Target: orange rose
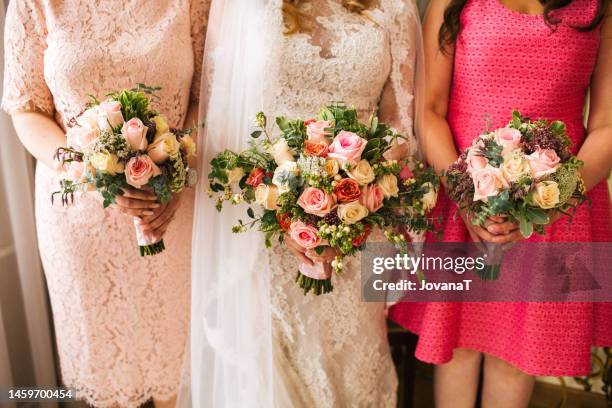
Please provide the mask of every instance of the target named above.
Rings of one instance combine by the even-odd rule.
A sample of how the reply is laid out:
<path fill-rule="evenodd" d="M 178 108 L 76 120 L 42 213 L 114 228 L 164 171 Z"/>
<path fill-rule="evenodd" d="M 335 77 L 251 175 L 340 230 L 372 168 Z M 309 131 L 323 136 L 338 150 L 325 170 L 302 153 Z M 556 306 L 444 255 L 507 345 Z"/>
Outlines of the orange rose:
<path fill-rule="evenodd" d="M 361 195 L 361 191 L 358 182 L 352 179 L 346 178 L 339 181 L 334 188 L 334 193 L 337 198 L 338 202 L 350 202 L 359 199 Z"/>
<path fill-rule="evenodd" d="M 304 143 L 304 153 L 308 156 L 327 157 L 329 150 L 328 145 L 325 141 L 320 141 L 306 140 Z"/>
<path fill-rule="evenodd" d="M 277 221 L 282 229 L 285 231 L 289 231 L 290 227 L 291 227 L 292 221 L 290 214 L 277 212 L 276 217 Z"/>
<path fill-rule="evenodd" d="M 369 224 L 364 224 L 364 230 L 362 234 L 361 235 L 356 237 L 352 242 L 353 246 L 355 247 L 359 247 L 363 245 L 366 241 L 370 234 L 372 230 L 372 226 Z"/>

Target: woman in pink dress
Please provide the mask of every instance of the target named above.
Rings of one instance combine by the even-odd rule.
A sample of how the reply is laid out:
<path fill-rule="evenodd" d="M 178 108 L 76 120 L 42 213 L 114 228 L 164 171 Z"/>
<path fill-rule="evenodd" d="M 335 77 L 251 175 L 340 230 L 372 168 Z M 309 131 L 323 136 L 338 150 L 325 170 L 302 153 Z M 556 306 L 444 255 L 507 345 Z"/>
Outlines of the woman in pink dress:
<path fill-rule="evenodd" d="M 12 115 L 18 135 L 28 149 L 39 161 L 36 173 L 36 213 L 40 253 L 46 276 L 52 308 L 63 384 L 77 389 L 79 397 L 98 407 L 135 407 L 153 398 L 157 406 L 171 405 L 178 386 L 189 322 L 190 245 L 194 194 L 186 192 L 166 206 L 157 206 L 148 195 L 129 192 L 129 198 L 118 199 L 115 210 L 103 210 L 96 193 L 78 197 L 72 206 L 51 205 L 50 194 L 58 187 L 58 176 L 53 169 L 53 155 L 56 148 L 66 144 L 65 132 L 69 121 L 82 110 L 90 93 L 101 99 L 110 91 L 133 87 L 138 83 L 161 87 L 154 108 L 167 117 L 170 126 L 182 126 L 184 122 L 192 124 L 199 93 L 199 82 L 209 0 L 104 0 L 94 1 L 12 0 L 9 4 L 6 21 L 6 46 L 3 108 Z M 140 258 L 132 219 L 134 215 L 143 217 L 151 235 L 164 235 L 167 251 L 154 257 Z"/>
<path fill-rule="evenodd" d="M 579 209 L 571 225 L 563 218 L 547 228 L 545 237 L 533 237 L 532 241 L 608 242 L 612 240 L 611 205 L 606 181 L 612 162 L 612 20 L 609 1 L 585 0 L 563 1 L 513 0 L 433 0 L 426 18 L 424 32 L 427 72 L 424 151 L 429 162 L 438 170 L 446 169 L 486 126 L 485 117 L 489 116 L 493 128 L 506 125 L 513 108 L 532 118 L 547 118 L 564 121 L 572 138 L 574 151 L 585 164 L 581 172 L 593 204 Z M 612 305 L 604 303 L 401 303 L 392 310 L 390 317 L 420 336 L 416 354 L 423 361 L 438 364 L 435 379 L 437 407 L 473 407 L 476 401 L 480 366 L 484 357 L 484 385 L 482 399 L 484 407 L 526 407 L 533 387 L 533 375 L 584 375 L 590 371 L 591 346 L 612 346 Z M 464 242 L 470 240 L 505 243 L 520 240 L 518 226 L 498 218 L 488 221 L 486 228 L 467 227 L 461 217 L 454 218 L 457 208 L 442 193 L 435 214 L 444 216 L 443 241 Z M 583 106 L 590 87 L 590 111 L 587 130 L 583 125 Z"/>

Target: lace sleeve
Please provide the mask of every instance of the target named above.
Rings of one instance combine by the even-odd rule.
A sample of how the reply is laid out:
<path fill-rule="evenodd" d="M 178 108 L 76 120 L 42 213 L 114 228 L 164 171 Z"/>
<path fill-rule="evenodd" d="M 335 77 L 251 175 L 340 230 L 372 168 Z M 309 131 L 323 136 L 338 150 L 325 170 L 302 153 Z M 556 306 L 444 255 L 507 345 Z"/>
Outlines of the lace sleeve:
<path fill-rule="evenodd" d="M 395 129 L 406 138 L 410 145 L 410 154 L 416 153 L 416 141 L 414 135 L 414 120 L 415 114 L 414 95 L 417 49 L 419 22 L 418 12 L 413 0 L 396 0 L 387 2 L 385 13 L 388 17 L 387 23 L 392 62 L 391 71 L 383 90 L 379 105 L 379 115 L 382 121 Z"/>
<path fill-rule="evenodd" d="M 46 27 L 43 7 L 35 0 L 9 1 L 5 24 L 5 65 L 2 109 L 10 113 L 18 111 L 37 111 L 51 116 L 54 110 L 53 98 L 44 78 L 44 53 L 46 46 Z"/>
<path fill-rule="evenodd" d="M 191 31 L 192 44 L 194 56 L 194 72 L 191 89 L 191 100 L 196 103 L 199 102 L 201 78 L 202 72 L 202 66 L 209 11 L 211 2 L 211 0 L 191 0 L 190 9 Z"/>

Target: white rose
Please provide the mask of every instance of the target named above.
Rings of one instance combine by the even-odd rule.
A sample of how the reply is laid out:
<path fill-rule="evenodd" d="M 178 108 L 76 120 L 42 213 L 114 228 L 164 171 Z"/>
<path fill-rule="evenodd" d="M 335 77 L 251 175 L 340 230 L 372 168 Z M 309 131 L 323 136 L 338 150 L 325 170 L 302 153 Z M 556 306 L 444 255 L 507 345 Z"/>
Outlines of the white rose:
<path fill-rule="evenodd" d="M 333 159 L 327 159 L 324 166 L 324 169 L 329 176 L 331 177 L 335 177 L 338 173 L 340 168 L 339 163 L 337 160 Z"/>
<path fill-rule="evenodd" d="M 560 193 L 557 182 L 552 181 L 543 181 L 536 184 L 533 192 L 531 197 L 532 203 L 543 209 L 550 209 L 555 207 L 559 203 L 559 199 Z"/>
<path fill-rule="evenodd" d="M 233 169 L 228 171 L 228 184 L 232 184 L 237 183 L 243 178 L 245 174 L 243 169 L 239 167 L 237 167 Z"/>
<path fill-rule="evenodd" d="M 105 130 L 111 130 L 111 128 L 116 128 L 124 123 L 124 120 L 121 109 L 122 108 L 121 104 L 117 101 L 113 100 L 108 100 L 101 103 L 98 108 L 98 125 L 100 129 Z"/>
<path fill-rule="evenodd" d="M 353 201 L 348 203 L 339 205 L 337 210 L 338 216 L 342 222 L 349 225 L 354 224 L 366 217 L 369 213 L 368 209 L 357 201 Z"/>
<path fill-rule="evenodd" d="M 347 171 L 348 176 L 356 181 L 361 185 L 366 185 L 370 183 L 374 180 L 375 176 L 374 172 L 371 166 L 367 160 L 361 160 L 349 171 Z"/>
<path fill-rule="evenodd" d="M 99 115 L 97 107 L 93 107 L 86 110 L 78 117 L 76 119 L 77 124 L 82 127 L 92 129 L 98 129 L 98 125 Z"/>
<path fill-rule="evenodd" d="M 397 197 L 399 192 L 398 181 L 396 176 L 392 174 L 386 174 L 379 178 L 377 184 L 382 190 L 384 195 L 387 199 L 391 197 Z"/>
<path fill-rule="evenodd" d="M 515 150 L 506 155 L 502 164 L 501 169 L 504 176 L 508 181 L 512 182 L 516 182 L 522 177 L 530 174 L 531 169 L 527 158 L 521 151 Z"/>
<path fill-rule="evenodd" d="M 288 161 L 294 161 L 293 153 L 287 144 L 285 139 L 282 138 L 279 140 L 268 149 L 268 152 L 272 155 L 278 166 L 280 166 L 284 163 Z"/>
<path fill-rule="evenodd" d="M 269 186 L 264 184 L 260 184 L 255 191 L 255 202 L 261 205 L 267 210 L 278 210 L 278 205 L 277 201 L 279 196 L 278 188 L 275 186 Z"/>
<path fill-rule="evenodd" d="M 428 192 L 423 195 L 422 199 L 423 209 L 426 211 L 433 209 L 437 201 L 437 192 L 432 183 L 428 182 L 423 185 L 423 187 L 428 187 Z"/>

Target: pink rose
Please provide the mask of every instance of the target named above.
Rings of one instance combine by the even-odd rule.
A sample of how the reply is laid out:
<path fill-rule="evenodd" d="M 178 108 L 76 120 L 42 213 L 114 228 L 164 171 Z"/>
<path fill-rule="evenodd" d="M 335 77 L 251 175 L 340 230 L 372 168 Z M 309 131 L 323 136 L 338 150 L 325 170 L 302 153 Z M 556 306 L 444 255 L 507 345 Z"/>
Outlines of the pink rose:
<path fill-rule="evenodd" d="M 360 203 L 368 209 L 371 214 L 379 210 L 383 206 L 384 194 L 382 190 L 379 186 L 375 184 L 371 184 L 362 188 L 362 193 L 360 199 Z"/>
<path fill-rule="evenodd" d="M 148 144 L 146 137 L 147 132 L 147 128 L 140 119 L 136 118 L 132 118 L 127 122 L 125 122 L 122 128 L 122 134 L 127 141 L 133 151 L 143 151 L 147 148 Z"/>
<path fill-rule="evenodd" d="M 334 139 L 331 145 L 330 145 L 328 157 L 336 159 L 342 165 L 349 163 L 350 165 L 354 165 L 359 161 L 368 141 L 360 137 L 354 133 L 345 131 L 341 131 Z"/>
<path fill-rule="evenodd" d="M 68 146 L 75 149 L 83 151 L 89 150 L 97 140 L 99 136 L 99 131 L 95 128 L 90 128 L 79 126 L 75 126 L 68 129 L 66 134 Z"/>
<path fill-rule="evenodd" d="M 414 175 L 410 168 L 408 166 L 404 166 L 400 172 L 399 175 L 400 179 L 405 180 L 406 180 L 410 179 L 414 177 Z"/>
<path fill-rule="evenodd" d="M 384 159 L 389 160 L 394 160 L 399 161 L 407 157 L 409 153 L 410 149 L 408 142 L 399 143 L 398 139 L 394 139 L 391 143 L 390 147 L 383 154 Z"/>
<path fill-rule="evenodd" d="M 148 155 L 140 155 L 131 158 L 126 165 L 125 172 L 126 179 L 128 184 L 136 188 L 141 188 L 147 184 L 151 178 L 160 175 L 161 171 Z"/>
<path fill-rule="evenodd" d="M 86 165 L 82 162 L 72 161 L 67 165 L 66 172 L 66 178 L 70 180 L 76 184 L 82 180 L 85 173 Z"/>
<path fill-rule="evenodd" d="M 483 156 L 481 151 L 477 149 L 471 148 L 468 152 L 466 159 L 467 166 L 468 172 L 472 173 L 472 172 L 480 170 L 484 168 L 488 165 L 488 160 Z"/>
<path fill-rule="evenodd" d="M 298 205 L 303 208 L 306 213 L 322 217 L 331 212 L 336 206 L 336 201 L 334 197 L 322 190 L 312 187 L 307 187 L 302 193 L 298 200 Z"/>
<path fill-rule="evenodd" d="M 560 163 L 560 159 L 557 154 L 553 149 L 539 149 L 527 157 L 529 161 L 531 169 L 532 174 L 534 178 L 540 178 L 546 175 L 554 173 L 557 169 Z"/>
<path fill-rule="evenodd" d="M 519 147 L 520 142 L 522 134 L 518 130 L 511 128 L 506 127 L 498 129 L 494 132 L 495 138 L 496 143 L 503 147 L 502 156 Z"/>
<path fill-rule="evenodd" d="M 292 239 L 299 245 L 303 248 L 308 250 L 313 249 L 323 244 L 323 240 L 318 236 L 318 231 L 315 227 L 304 224 L 302 221 L 297 221 L 292 223 L 289 229 L 289 234 Z"/>
<path fill-rule="evenodd" d="M 117 127 L 124 123 L 124 119 L 121 110 L 121 105 L 118 101 L 112 100 L 108 100 L 101 103 L 98 108 L 98 126 L 103 130 L 109 130 Z"/>
<path fill-rule="evenodd" d="M 503 189 L 508 187 L 508 183 L 503 176 L 500 169 L 492 167 L 485 167 L 485 168 L 474 172 L 472 175 L 475 190 L 474 197 L 474 201 L 478 201 L 481 200 L 486 202 L 488 197 L 495 196 Z"/>
<path fill-rule="evenodd" d="M 328 121 L 310 121 L 306 126 L 307 135 L 309 140 L 315 142 L 328 142 L 326 137 L 331 135 L 332 133 L 324 129 L 331 128 L 331 123 Z"/>

